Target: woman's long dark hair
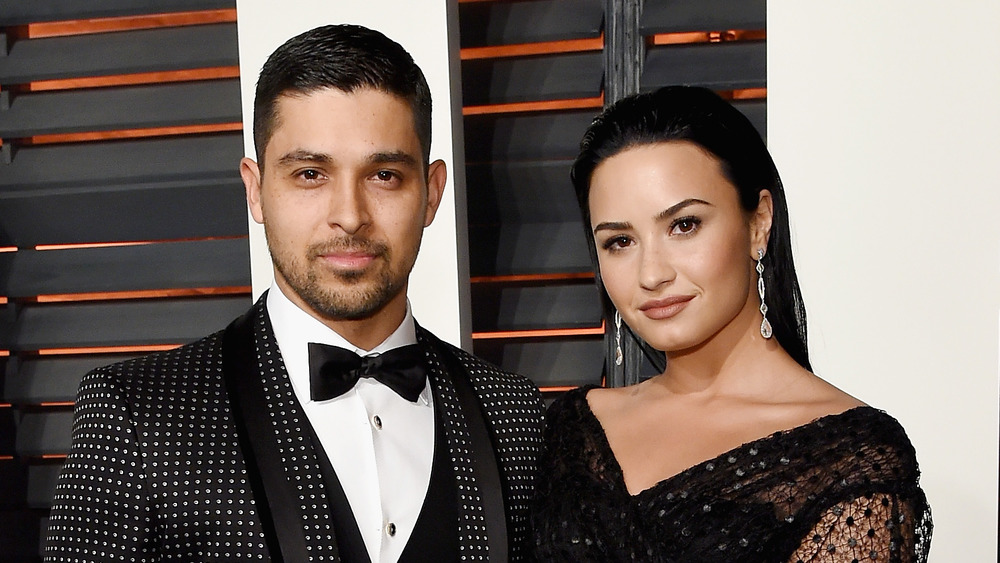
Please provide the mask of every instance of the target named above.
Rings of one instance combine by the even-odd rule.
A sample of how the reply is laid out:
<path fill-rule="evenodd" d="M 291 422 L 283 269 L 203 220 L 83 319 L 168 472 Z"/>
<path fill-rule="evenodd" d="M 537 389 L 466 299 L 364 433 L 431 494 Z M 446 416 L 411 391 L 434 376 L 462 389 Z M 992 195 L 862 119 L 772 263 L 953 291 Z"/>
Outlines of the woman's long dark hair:
<path fill-rule="evenodd" d="M 806 314 L 793 263 L 787 205 L 781 181 L 772 158 L 758 132 L 742 113 L 710 90 L 698 87 L 670 86 L 655 91 L 624 98 L 608 108 L 591 123 L 581 142 L 581 150 L 573 165 L 571 176 L 583 216 L 589 249 L 604 307 L 609 376 L 614 370 L 614 309 L 601 280 L 594 237 L 590 230 L 589 191 L 592 173 L 600 163 L 630 147 L 672 141 L 687 141 L 697 144 L 718 158 L 728 180 L 736 187 L 742 207 L 749 213 L 757 209 L 760 190 L 770 190 L 773 206 L 773 217 L 764 264 L 764 278 L 769 319 L 776 340 L 798 364 L 810 370 L 807 345 Z M 623 338 L 635 339 L 631 353 L 626 352 L 626 361 L 640 359 L 639 348 L 661 371 L 665 365 L 664 357 L 622 325 Z M 615 378 L 627 383 L 636 382 L 634 377 Z"/>

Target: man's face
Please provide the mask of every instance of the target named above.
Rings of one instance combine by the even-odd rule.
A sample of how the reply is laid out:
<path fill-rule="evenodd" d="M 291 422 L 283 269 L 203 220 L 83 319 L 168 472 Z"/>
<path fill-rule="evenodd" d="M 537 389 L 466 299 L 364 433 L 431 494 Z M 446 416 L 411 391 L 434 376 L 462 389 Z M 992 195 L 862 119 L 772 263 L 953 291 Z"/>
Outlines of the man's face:
<path fill-rule="evenodd" d="M 278 285 L 293 301 L 323 319 L 334 321 L 368 319 L 386 311 L 398 317 L 404 311 L 407 280 L 417 255 L 423 229 L 431 223 L 440 202 L 446 176 L 444 163 L 438 160 L 427 167 L 426 177 L 410 107 L 403 99 L 372 89 L 361 89 L 349 94 L 331 87 L 304 95 L 283 95 L 278 99 L 274 132 L 265 149 L 263 173 L 252 160 L 244 159 L 240 166 L 253 218 L 264 226 Z"/>

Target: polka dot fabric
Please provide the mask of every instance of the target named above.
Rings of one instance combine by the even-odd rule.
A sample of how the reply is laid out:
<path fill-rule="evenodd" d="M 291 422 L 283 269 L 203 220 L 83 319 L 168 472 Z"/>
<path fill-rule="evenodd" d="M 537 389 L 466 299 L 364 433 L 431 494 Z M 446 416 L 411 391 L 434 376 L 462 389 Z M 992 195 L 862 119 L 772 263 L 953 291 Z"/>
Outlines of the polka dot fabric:
<path fill-rule="evenodd" d="M 299 494 L 301 515 L 306 547 L 312 561 L 333 561 L 336 541 L 330 507 L 327 501 L 325 486 L 314 445 L 309 433 L 308 421 L 295 396 L 267 316 L 260 315 L 255 320 L 256 325 L 258 361 L 264 382 L 264 397 L 277 440 L 279 454 L 286 470 L 286 475 Z"/>
<path fill-rule="evenodd" d="M 533 518 L 536 555 L 540 561 L 739 562 L 926 562 L 932 531 L 929 506 L 919 485 L 915 453 L 901 426 L 891 416 L 870 407 L 860 407 L 754 441 L 686 470 L 634 496 L 628 494 L 623 477 L 598 420 L 588 407 L 585 388 L 567 393 L 549 408 L 546 426 L 547 450 L 540 461 Z"/>
<path fill-rule="evenodd" d="M 245 479 L 245 469 L 231 420 L 227 397 L 222 381 L 221 334 L 216 334 L 196 343 L 178 349 L 98 369 L 85 376 L 78 391 L 73 429 L 73 445 L 63 467 L 53 500 L 45 552 L 47 562 L 110 561 L 268 561 L 264 538 Z"/>
<path fill-rule="evenodd" d="M 445 425 L 459 489 L 460 548 L 463 561 L 489 561 L 482 501 L 469 456 L 470 438 L 465 419 L 455 415 L 460 411 L 455 387 L 434 350 L 444 348 L 454 353 L 466 372 L 483 405 L 483 411 L 495 445 L 506 508 L 510 561 L 524 561 L 530 552 L 530 540 L 528 512 L 532 496 L 536 465 L 542 442 L 542 402 L 536 388 L 526 378 L 505 373 L 461 350 L 438 341 L 438 346 L 428 346 L 436 338 L 422 328 L 417 330 L 418 341 L 428 349 L 429 376 L 435 393 L 439 394 L 445 413 Z"/>
<path fill-rule="evenodd" d="M 55 492 L 44 556 L 50 562 L 163 561 L 269 561 L 269 556 L 249 485 L 223 381 L 220 332 L 185 347 L 97 369 L 85 376 L 78 391 L 73 428 L 73 443 Z M 528 550 L 527 509 L 542 432 L 542 404 L 537 390 L 524 378 L 506 374 L 456 349 L 461 364 L 466 368 L 475 388 L 483 393 L 484 414 L 497 439 L 497 451 L 508 509 L 512 560 L 520 560 Z M 333 561 L 331 550 L 335 540 L 324 484 L 303 411 L 294 396 L 261 301 L 255 305 L 256 348 L 265 386 L 265 398 L 287 475 L 299 491 L 302 522 L 311 561 Z M 448 437 L 461 495 L 459 527 L 463 561 L 487 561 L 485 534 L 482 529 L 482 506 L 464 446 L 467 440 L 464 419 L 448 415 Z M 432 363 L 431 381 L 445 401 L 454 401 L 454 389 L 439 363 Z M 422 330 L 418 338 L 425 341 L 435 338 Z"/>

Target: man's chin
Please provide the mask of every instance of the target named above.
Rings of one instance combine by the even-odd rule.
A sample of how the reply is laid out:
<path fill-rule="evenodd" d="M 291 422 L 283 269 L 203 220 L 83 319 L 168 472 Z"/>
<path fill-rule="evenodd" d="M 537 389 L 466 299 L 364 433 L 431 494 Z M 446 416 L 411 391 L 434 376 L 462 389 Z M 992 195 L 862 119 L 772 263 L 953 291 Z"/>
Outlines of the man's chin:
<path fill-rule="evenodd" d="M 395 294 L 390 295 L 384 286 L 362 276 L 352 280 L 341 280 L 337 283 L 330 283 L 313 286 L 312 290 L 302 296 L 307 303 L 323 316 L 333 320 L 361 320 L 375 315 L 385 307 L 392 300 Z"/>
<path fill-rule="evenodd" d="M 324 280 L 327 284 L 352 286 L 359 283 L 363 283 L 365 279 L 373 276 L 373 270 L 370 268 L 353 268 L 349 269 L 346 268 L 342 269 L 328 269 L 324 276 L 321 276 L 327 280 L 320 279 L 318 283 L 324 283 Z"/>

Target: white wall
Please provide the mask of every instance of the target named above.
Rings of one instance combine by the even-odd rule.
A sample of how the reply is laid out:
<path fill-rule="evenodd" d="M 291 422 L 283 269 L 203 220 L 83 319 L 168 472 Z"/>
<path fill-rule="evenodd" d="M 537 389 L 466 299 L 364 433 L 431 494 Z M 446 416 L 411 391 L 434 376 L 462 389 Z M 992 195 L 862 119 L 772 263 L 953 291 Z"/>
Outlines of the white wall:
<path fill-rule="evenodd" d="M 1000 85 L 1000 6 L 995 0 L 931 1 L 850 0 L 837 2 L 768 1 L 768 141 L 788 192 L 798 268 L 808 311 L 813 364 L 818 373 L 856 396 L 895 415 L 905 426 L 916 448 L 935 522 L 931 561 L 997 561 L 998 454 L 998 356 L 1000 352 Z"/>
<path fill-rule="evenodd" d="M 433 95 L 431 159 L 443 159 L 450 171 L 444 199 L 433 224 L 425 231 L 421 250 L 410 281 L 408 294 L 418 322 L 444 340 L 470 348 L 467 257 L 465 228 L 464 163 L 462 148 L 460 78 L 458 71 L 457 18 L 455 1 L 415 0 L 237 0 L 240 65 L 245 147 L 245 155 L 255 158 L 252 136 L 252 112 L 255 83 L 261 67 L 269 54 L 286 40 L 313 27 L 333 23 L 355 23 L 379 30 L 408 50 L 424 73 Z M 258 295 L 270 285 L 273 275 L 262 227 L 250 221 L 251 263 L 254 296 Z M 450 17 L 455 20 L 450 37 L 448 22 Z"/>

